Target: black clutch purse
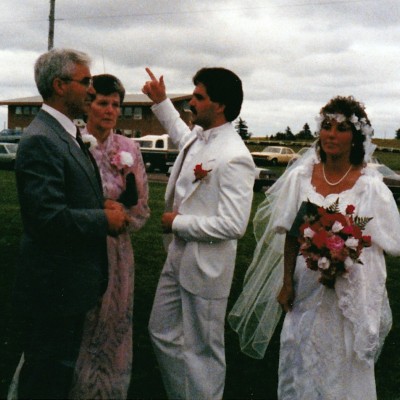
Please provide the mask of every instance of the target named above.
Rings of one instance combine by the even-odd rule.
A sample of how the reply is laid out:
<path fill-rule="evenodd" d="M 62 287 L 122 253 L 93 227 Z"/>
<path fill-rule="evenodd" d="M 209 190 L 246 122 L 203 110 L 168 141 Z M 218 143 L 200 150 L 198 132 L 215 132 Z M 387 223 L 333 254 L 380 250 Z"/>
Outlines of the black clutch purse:
<path fill-rule="evenodd" d="M 124 206 L 128 208 L 133 206 L 137 204 L 138 202 L 138 194 L 136 185 L 135 176 L 133 173 L 129 173 L 126 177 L 126 187 L 125 191 L 121 194 L 117 201 L 123 204 L 124 204 Z"/>

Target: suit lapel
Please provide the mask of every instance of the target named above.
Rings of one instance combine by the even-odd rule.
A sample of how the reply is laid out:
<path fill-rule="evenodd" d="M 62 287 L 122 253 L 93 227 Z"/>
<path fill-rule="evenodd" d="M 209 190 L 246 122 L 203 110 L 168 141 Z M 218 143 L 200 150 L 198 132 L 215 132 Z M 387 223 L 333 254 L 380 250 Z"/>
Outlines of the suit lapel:
<path fill-rule="evenodd" d="M 38 114 L 37 117 L 41 119 L 47 125 L 51 127 L 51 131 L 61 140 L 68 146 L 70 155 L 74 158 L 79 166 L 83 169 L 89 180 L 93 188 L 101 203 L 103 203 L 103 199 L 102 188 L 99 183 L 92 165 L 91 162 L 71 136 L 54 117 L 49 114 L 45 111 L 41 110 Z"/>
<path fill-rule="evenodd" d="M 72 136 L 68 141 L 69 150 L 71 155 L 77 162 L 84 171 L 88 178 L 93 188 L 97 194 L 99 198 L 103 198 L 101 182 L 101 177 L 100 182 L 93 165 L 90 159 L 86 156 L 78 145 L 74 143 Z"/>

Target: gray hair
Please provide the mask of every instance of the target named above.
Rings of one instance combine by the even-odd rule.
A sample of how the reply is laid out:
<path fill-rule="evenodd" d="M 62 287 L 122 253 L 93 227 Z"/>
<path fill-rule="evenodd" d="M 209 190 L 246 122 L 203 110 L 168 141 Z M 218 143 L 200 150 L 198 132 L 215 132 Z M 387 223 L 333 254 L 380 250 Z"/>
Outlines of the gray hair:
<path fill-rule="evenodd" d="M 75 71 L 76 64 L 84 65 L 89 67 L 91 63 L 90 57 L 85 53 L 71 49 L 53 49 L 43 54 L 37 59 L 34 68 L 35 81 L 39 92 L 43 98 L 45 100 L 51 97 L 53 93 L 53 82 L 55 78 L 70 78 Z"/>

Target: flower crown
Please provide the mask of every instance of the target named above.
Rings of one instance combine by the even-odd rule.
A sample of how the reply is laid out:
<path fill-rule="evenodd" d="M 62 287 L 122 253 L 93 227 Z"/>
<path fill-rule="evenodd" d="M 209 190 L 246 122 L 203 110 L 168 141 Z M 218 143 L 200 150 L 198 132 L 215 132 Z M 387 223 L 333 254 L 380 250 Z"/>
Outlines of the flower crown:
<path fill-rule="evenodd" d="M 339 113 L 327 113 L 325 114 L 321 113 L 316 117 L 317 127 L 317 132 L 320 132 L 322 123 L 325 119 L 327 117 L 335 120 L 339 123 L 346 121 L 346 120 L 353 125 L 356 130 L 361 132 L 365 137 L 363 145 L 365 154 L 364 158 L 365 162 L 369 162 L 374 151 L 377 145 L 372 144 L 372 137 L 374 132 L 372 127 L 367 121 L 365 117 L 359 118 L 353 113 L 350 118 L 346 118 L 343 114 Z"/>
<path fill-rule="evenodd" d="M 373 130 L 371 126 L 367 121 L 365 117 L 359 118 L 353 113 L 350 118 L 346 118 L 343 114 L 339 113 L 328 113 L 326 114 L 319 114 L 316 119 L 317 123 L 317 129 L 318 133 L 321 129 L 321 126 L 326 117 L 336 120 L 339 123 L 346 121 L 346 120 L 353 125 L 356 130 L 361 132 L 366 138 L 371 138 L 373 135 Z"/>

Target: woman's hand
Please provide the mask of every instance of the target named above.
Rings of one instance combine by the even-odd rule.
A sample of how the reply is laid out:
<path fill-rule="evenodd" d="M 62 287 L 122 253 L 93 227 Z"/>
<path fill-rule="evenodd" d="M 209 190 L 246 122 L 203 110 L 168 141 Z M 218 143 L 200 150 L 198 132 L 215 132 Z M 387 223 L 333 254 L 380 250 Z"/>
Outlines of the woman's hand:
<path fill-rule="evenodd" d="M 285 313 L 292 310 L 294 298 L 295 296 L 293 285 L 290 283 L 284 283 L 277 297 L 277 300 L 280 305 Z"/>

